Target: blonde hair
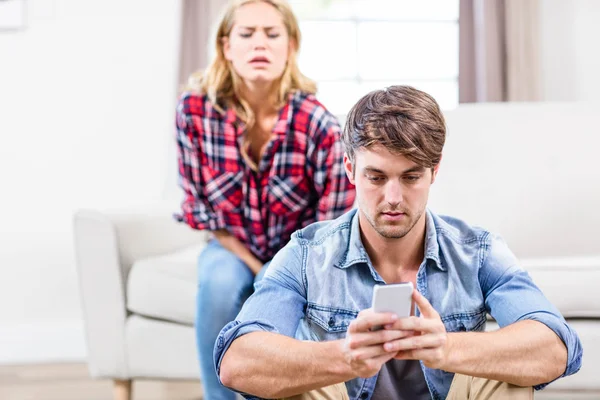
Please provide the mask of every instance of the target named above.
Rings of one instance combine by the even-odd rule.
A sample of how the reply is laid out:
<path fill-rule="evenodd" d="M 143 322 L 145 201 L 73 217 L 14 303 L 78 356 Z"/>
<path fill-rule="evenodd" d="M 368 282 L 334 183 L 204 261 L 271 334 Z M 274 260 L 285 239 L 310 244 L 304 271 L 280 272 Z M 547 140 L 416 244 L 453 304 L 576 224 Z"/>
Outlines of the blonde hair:
<path fill-rule="evenodd" d="M 235 13 L 241 6 L 262 1 L 271 5 L 280 12 L 290 40 L 295 44 L 289 54 L 286 66 L 279 82 L 279 88 L 276 107 L 281 107 L 287 100 L 288 95 L 296 91 L 301 91 L 313 94 L 316 93 L 316 84 L 300 72 L 296 58 L 300 45 L 301 35 L 296 17 L 286 0 L 232 0 L 227 7 L 218 28 L 216 36 L 216 55 L 207 69 L 198 71 L 191 75 L 188 82 L 188 90 L 200 93 L 205 93 L 218 110 L 222 112 L 221 105 L 233 106 L 239 118 L 245 122 L 248 128 L 254 124 L 255 120 L 254 114 L 247 102 L 239 94 L 241 78 L 234 70 L 230 63 L 225 57 L 222 38 L 229 36 L 233 26 Z"/>

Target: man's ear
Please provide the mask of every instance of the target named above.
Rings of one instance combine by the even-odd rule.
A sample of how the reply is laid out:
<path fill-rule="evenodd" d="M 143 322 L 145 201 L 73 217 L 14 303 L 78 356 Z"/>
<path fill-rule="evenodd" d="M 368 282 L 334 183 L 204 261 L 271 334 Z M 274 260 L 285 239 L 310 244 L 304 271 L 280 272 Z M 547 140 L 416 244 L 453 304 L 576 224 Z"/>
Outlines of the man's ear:
<path fill-rule="evenodd" d="M 433 184 L 434 183 L 438 173 L 442 158 L 440 156 L 440 160 L 437 165 L 434 166 L 432 173 L 432 179 L 431 183 Z"/>
<path fill-rule="evenodd" d="M 353 162 L 350 159 L 346 153 L 344 155 L 343 162 L 345 171 L 348 178 L 351 184 L 355 185 L 355 174 Z"/>
<path fill-rule="evenodd" d="M 224 36 L 219 40 L 221 40 L 223 51 L 224 56 L 226 60 L 231 61 L 230 50 L 230 46 L 229 37 L 225 36 Z"/>

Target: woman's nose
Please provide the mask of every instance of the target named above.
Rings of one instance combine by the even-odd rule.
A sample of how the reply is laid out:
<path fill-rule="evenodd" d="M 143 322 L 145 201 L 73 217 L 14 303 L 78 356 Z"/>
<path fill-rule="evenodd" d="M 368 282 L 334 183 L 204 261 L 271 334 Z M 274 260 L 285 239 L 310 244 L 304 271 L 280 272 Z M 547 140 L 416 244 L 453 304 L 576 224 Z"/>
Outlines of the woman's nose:
<path fill-rule="evenodd" d="M 267 38 L 264 32 L 258 31 L 253 37 L 253 47 L 255 50 L 260 49 L 264 49 L 266 46 L 266 42 Z"/>

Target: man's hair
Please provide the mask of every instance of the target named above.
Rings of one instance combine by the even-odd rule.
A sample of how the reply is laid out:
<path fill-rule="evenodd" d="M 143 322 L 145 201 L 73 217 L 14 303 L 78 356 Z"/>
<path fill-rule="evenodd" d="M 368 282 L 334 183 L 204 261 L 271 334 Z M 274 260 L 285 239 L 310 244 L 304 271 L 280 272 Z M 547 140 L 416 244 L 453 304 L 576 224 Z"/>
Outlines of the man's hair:
<path fill-rule="evenodd" d="M 350 161 L 354 164 L 356 151 L 362 148 L 368 148 L 375 145 L 382 145 L 390 151 L 404 156 L 419 165 L 426 168 L 433 168 L 440 162 L 446 134 L 445 120 L 437 102 L 428 94 L 409 86 L 396 85 L 380 90 L 372 91 L 359 100 L 348 114 L 342 137 L 343 144 Z"/>

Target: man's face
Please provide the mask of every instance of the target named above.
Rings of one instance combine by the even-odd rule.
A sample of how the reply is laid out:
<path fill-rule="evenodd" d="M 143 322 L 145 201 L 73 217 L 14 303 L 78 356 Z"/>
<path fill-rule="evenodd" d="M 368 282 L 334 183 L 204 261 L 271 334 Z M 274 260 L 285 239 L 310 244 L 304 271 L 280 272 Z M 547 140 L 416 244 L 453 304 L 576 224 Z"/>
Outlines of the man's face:
<path fill-rule="evenodd" d="M 392 153 L 380 144 L 366 149 L 359 149 L 355 154 L 354 166 L 346 155 L 344 159 L 345 170 L 350 180 L 356 187 L 357 200 L 360 212 L 378 234 L 386 238 L 401 238 L 408 234 L 411 230 L 424 215 L 428 198 L 430 186 L 434 182 L 437 171 L 437 166 L 434 172 L 431 168 L 421 167 L 404 156 Z"/>

